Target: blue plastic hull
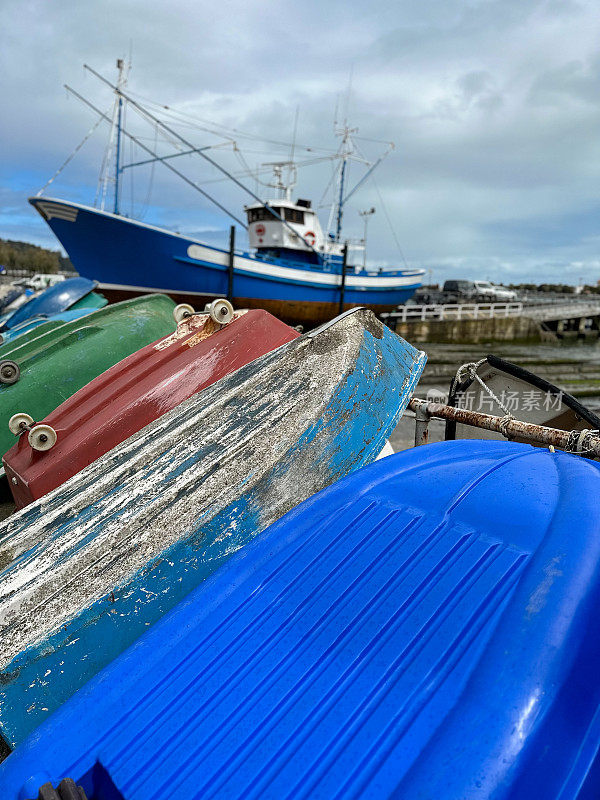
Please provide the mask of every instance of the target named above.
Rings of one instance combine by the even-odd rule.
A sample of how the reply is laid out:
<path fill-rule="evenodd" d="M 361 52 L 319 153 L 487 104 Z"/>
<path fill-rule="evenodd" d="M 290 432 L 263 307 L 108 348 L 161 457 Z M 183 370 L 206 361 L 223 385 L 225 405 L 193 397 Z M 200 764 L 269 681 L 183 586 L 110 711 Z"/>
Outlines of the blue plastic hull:
<path fill-rule="evenodd" d="M 226 296 L 228 292 L 228 252 L 156 227 L 73 203 L 46 198 L 31 198 L 30 202 L 42 216 L 65 248 L 78 272 L 100 282 L 100 290 L 112 299 L 122 299 L 130 293 L 164 292 L 199 304 L 212 298 Z M 261 307 L 288 321 L 326 322 L 338 313 L 340 301 L 341 266 L 337 265 L 331 273 L 308 263 L 260 259 L 248 253 L 236 253 L 234 266 L 233 297 L 238 306 Z M 423 270 L 402 270 L 395 272 L 376 274 L 348 272 L 344 295 L 344 308 L 360 305 L 379 311 L 389 310 L 408 299 L 421 284 Z"/>
<path fill-rule="evenodd" d="M 3 800 L 35 798 L 42 783 L 74 778 L 93 800 L 301 799 L 496 800 L 596 800 L 600 795 L 600 698 L 598 616 L 600 597 L 600 469 L 583 458 L 507 442 L 457 441 L 423 447 L 387 458 L 341 481 L 298 507 L 248 545 L 44 724 L 0 769 Z"/>
<path fill-rule="evenodd" d="M 98 309 L 91 307 L 89 308 L 68 309 L 65 311 L 54 314 L 36 316 L 23 322 L 8 330 L 2 332 L 2 344 L 15 340 L 21 335 L 30 331 L 48 322 L 61 322 L 66 323 L 87 316 Z"/>
<path fill-rule="evenodd" d="M 323 329 L 296 339 L 221 380 L 140 431 L 54 491 L 1 524 L 0 531 L 0 719 L 1 734 L 12 746 L 20 742 L 32 729 L 238 549 L 292 507 L 325 486 L 376 458 L 414 391 L 426 358 L 363 309 L 348 314 Z"/>
<path fill-rule="evenodd" d="M 73 277 L 65 280 L 47 288 L 40 294 L 33 297 L 9 315 L 0 327 L 4 329 L 11 329 L 35 316 L 56 314 L 67 310 L 90 293 L 96 288 L 97 283 L 84 277 Z"/>

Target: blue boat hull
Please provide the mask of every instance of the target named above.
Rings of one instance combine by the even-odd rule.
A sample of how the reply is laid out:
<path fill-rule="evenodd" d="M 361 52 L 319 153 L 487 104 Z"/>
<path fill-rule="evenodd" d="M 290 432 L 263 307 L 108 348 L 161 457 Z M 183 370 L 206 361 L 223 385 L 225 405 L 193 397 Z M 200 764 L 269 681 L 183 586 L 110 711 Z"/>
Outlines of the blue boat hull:
<path fill-rule="evenodd" d="M 0 327 L 4 329 L 11 329 L 36 316 L 56 314 L 69 309 L 96 289 L 97 282 L 81 277 L 74 277 L 55 284 L 47 288 L 40 294 L 33 297 L 10 314 Z"/>
<path fill-rule="evenodd" d="M 128 296 L 156 291 L 169 294 L 178 301 L 185 300 L 198 306 L 208 300 L 228 295 L 229 252 L 159 228 L 74 203 L 46 198 L 31 198 L 30 202 L 42 216 L 65 248 L 79 274 L 99 281 L 101 292 L 112 300 L 124 299 Z M 234 265 L 233 296 L 235 304 L 241 307 L 260 307 L 289 322 L 325 322 L 339 312 L 341 296 L 341 270 L 328 272 L 308 263 L 261 259 L 248 253 L 236 253 Z M 351 271 L 347 275 L 344 293 L 344 307 L 365 306 L 379 312 L 390 310 L 410 297 L 421 284 L 423 270 L 407 270 L 380 274 Z"/>
<path fill-rule="evenodd" d="M 13 747 L 47 716 L 245 543 L 295 505 L 331 483 L 376 458 L 412 395 L 426 358 L 363 309 L 349 313 L 324 328 L 298 338 L 215 383 L 131 437 L 51 493 L 4 522 L 0 530 L 0 730 Z"/>
<path fill-rule="evenodd" d="M 255 539 L 44 724 L 0 768 L 3 800 L 35 798 L 41 785 L 73 778 L 95 800 L 229 799 L 448 800 L 596 800 L 600 795 L 600 692 L 597 611 L 600 600 L 600 469 L 586 459 L 509 442 L 456 441 L 422 447 L 378 461 L 311 498 Z"/>
<path fill-rule="evenodd" d="M 28 319 L 12 328 L 1 333 L 1 343 L 5 344 L 16 339 L 21 335 L 30 331 L 48 322 L 58 322 L 65 323 L 82 318 L 98 310 L 93 307 L 83 307 L 85 308 L 69 309 L 58 313 L 38 316 Z"/>

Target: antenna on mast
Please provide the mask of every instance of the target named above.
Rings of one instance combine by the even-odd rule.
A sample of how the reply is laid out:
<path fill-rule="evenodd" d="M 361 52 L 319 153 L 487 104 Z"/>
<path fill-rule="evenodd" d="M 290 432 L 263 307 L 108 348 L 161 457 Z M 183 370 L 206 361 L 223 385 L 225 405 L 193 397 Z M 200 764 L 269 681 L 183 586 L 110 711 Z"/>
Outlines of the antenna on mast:
<path fill-rule="evenodd" d="M 291 161 L 284 161 L 282 162 L 266 162 L 263 166 L 271 166 L 273 170 L 274 176 L 272 182 L 265 184 L 269 187 L 277 189 L 279 193 L 279 199 L 284 199 L 289 201 L 291 198 L 291 191 L 296 184 L 297 180 L 297 169 L 295 163 Z M 283 181 L 283 170 L 287 167 L 287 182 Z"/>
<path fill-rule="evenodd" d="M 292 185 L 295 185 L 297 177 L 297 172 L 294 160 L 296 141 L 299 110 L 299 106 L 297 106 L 295 113 L 293 136 L 290 153 L 288 172 L 286 199 L 290 200 L 290 193 Z"/>
<path fill-rule="evenodd" d="M 370 209 L 358 212 L 363 219 L 364 223 L 363 248 L 363 268 L 366 268 L 366 255 L 367 233 L 367 228 L 369 217 L 375 213 L 376 211 L 375 207 L 371 207 Z"/>

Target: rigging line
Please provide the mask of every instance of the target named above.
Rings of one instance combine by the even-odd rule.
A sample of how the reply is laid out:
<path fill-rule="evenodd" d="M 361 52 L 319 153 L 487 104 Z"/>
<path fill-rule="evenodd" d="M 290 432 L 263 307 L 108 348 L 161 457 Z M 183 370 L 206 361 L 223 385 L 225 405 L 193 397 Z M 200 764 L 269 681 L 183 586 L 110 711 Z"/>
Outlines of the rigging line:
<path fill-rule="evenodd" d="M 282 148 L 284 151 L 289 150 L 290 144 L 282 141 L 269 139 L 244 133 L 236 129 L 232 129 L 233 135 L 229 136 L 196 124 L 186 124 L 176 119 L 169 118 L 172 123 L 176 122 L 177 125 L 196 130 L 199 130 L 232 142 L 241 139 L 253 142 L 259 142 L 269 146 L 271 154 L 274 148 Z M 316 152 L 314 153 L 332 154 L 334 151 L 328 148 L 296 144 L 296 150 L 300 150 L 307 153 Z"/>
<path fill-rule="evenodd" d="M 241 137 L 253 140 L 260 141 L 273 145 L 279 145 L 286 148 L 290 148 L 290 143 L 261 137 L 255 134 L 247 133 L 236 128 L 231 128 L 213 121 L 205 121 L 198 117 L 152 100 L 139 93 L 129 90 L 130 94 L 144 101 L 148 104 L 164 111 L 173 116 L 178 115 L 192 120 L 196 120 L 195 126 L 205 129 L 205 125 L 211 125 L 216 128 L 220 128 L 233 134 L 238 138 Z M 318 147 L 310 145 L 296 144 L 296 149 L 301 149 L 309 151 L 320 151 L 326 153 L 331 153 L 335 152 L 332 148 Z M 225 135 L 212 131 L 215 135 L 223 136 Z M 203 126 L 199 125 L 202 121 L 206 124 Z M 185 124 L 182 120 L 179 124 Z"/>
<path fill-rule="evenodd" d="M 330 179 L 327 184 L 325 188 L 317 205 L 319 207 L 323 207 L 326 195 L 327 195 L 335 179 L 337 174 L 337 170 L 332 166 L 332 170 Z"/>
<path fill-rule="evenodd" d="M 44 191 L 58 176 L 70 162 L 79 151 L 85 143 L 96 130 L 102 120 L 100 119 L 96 121 L 96 122 L 59 168 L 37 193 L 36 197 L 41 196 Z"/>
<path fill-rule="evenodd" d="M 230 177 L 236 185 L 252 197 L 274 217 L 277 219 L 295 235 L 298 235 L 294 228 L 277 212 L 250 189 L 234 177 Z M 146 114 L 151 117 L 136 101 L 132 99 L 120 89 L 87 65 L 83 65 L 93 74 L 104 83 L 112 88 L 119 95 Z M 199 150 L 198 155 L 203 158 L 227 176 L 229 173 L 214 160 Z M 159 125 L 171 133 L 178 136 L 184 144 L 192 147 L 191 143 L 178 134 L 157 118 L 155 118 Z M 305 241 L 305 244 L 320 260 L 321 256 L 314 246 Z M 247 227 L 244 223 L 242 228 L 246 229 Z M 217 203 L 211 197 L 212 202 Z M 226 212 L 231 216 L 230 212 Z"/>
<path fill-rule="evenodd" d="M 297 133 L 298 122 L 299 112 L 299 106 L 296 107 L 293 133 L 293 137 L 289 160 L 290 162 L 290 166 L 288 166 L 288 187 L 290 183 L 292 176 L 292 166 L 294 162 L 295 149 Z"/>
<path fill-rule="evenodd" d="M 267 187 L 269 184 L 259 180 L 258 175 L 272 174 L 272 168 L 269 166 L 260 166 L 256 168 L 252 168 L 244 158 L 240 150 L 235 153 L 243 164 L 244 168 L 244 172 L 235 172 L 234 174 L 240 177 L 249 177 L 258 182 L 263 186 Z M 297 162 L 296 166 L 301 168 L 306 166 L 310 166 L 327 161 L 331 161 L 331 157 L 323 157 L 318 159 L 312 159 L 307 161 Z M 198 185 L 204 186 L 224 182 L 229 179 L 225 177 L 217 177 L 205 180 L 198 181 Z M 330 181 L 323 195 L 324 196 L 332 181 Z M 149 159 L 148 162 L 154 161 L 157 159 Z M 335 177 L 335 171 L 333 171 L 333 177 Z M 164 158 L 170 158 L 169 155 Z"/>
<path fill-rule="evenodd" d="M 236 156 L 246 171 L 246 174 L 251 178 L 258 180 L 259 168 L 257 168 L 254 172 L 239 149 L 236 147 L 234 151 Z M 225 180 L 225 178 L 215 179 L 215 181 Z"/>
<path fill-rule="evenodd" d="M 410 268 L 403 251 L 393 226 L 381 194 L 374 178 L 372 176 L 372 180 L 380 203 L 389 226 L 391 232 L 403 262 L 404 266 L 408 269 Z"/>
<path fill-rule="evenodd" d="M 395 143 L 387 140 L 383 140 L 355 135 L 352 137 L 356 140 L 388 145 L 391 149 L 395 149 Z"/>
<path fill-rule="evenodd" d="M 134 171 L 130 170 L 130 209 L 131 217 L 134 218 L 135 214 L 135 180 Z M 125 102 L 123 110 L 123 128 L 126 128 L 127 122 L 127 112 L 128 104 Z M 136 151 L 133 141 L 130 139 L 129 143 L 130 145 L 130 158 L 133 159 Z M 122 172 L 122 166 L 121 168 L 121 174 Z"/>
<path fill-rule="evenodd" d="M 162 161 L 165 167 L 180 177 L 186 183 L 194 188 L 206 198 L 240 225 L 242 228 L 247 229 L 247 225 L 213 198 L 196 184 L 175 168 L 166 162 Z M 65 85 L 65 88 L 69 91 L 98 114 L 101 114 L 106 121 L 111 123 L 110 118 L 102 112 L 89 101 L 70 87 Z M 122 132 L 137 144 L 144 150 L 154 156 L 157 154 L 128 132 L 124 130 Z"/>
<path fill-rule="evenodd" d="M 146 195 L 143 206 L 142 213 L 140 219 L 144 219 L 148 211 L 153 184 L 156 163 L 156 159 L 151 162 L 150 175 Z M 154 149 L 156 150 L 158 142 L 158 129 L 155 125 L 155 142 Z"/>
<path fill-rule="evenodd" d="M 94 208 L 99 204 L 103 205 L 103 196 L 106 185 L 105 177 L 108 166 L 108 161 L 111 151 L 111 139 L 110 136 L 106 143 L 103 155 L 94 202 Z M 115 119 L 114 115 L 116 110 L 116 102 L 113 105 L 113 118 L 111 121 L 111 136 L 112 134 L 112 127 L 115 123 Z M 106 113 L 108 116 L 109 108 Z"/>

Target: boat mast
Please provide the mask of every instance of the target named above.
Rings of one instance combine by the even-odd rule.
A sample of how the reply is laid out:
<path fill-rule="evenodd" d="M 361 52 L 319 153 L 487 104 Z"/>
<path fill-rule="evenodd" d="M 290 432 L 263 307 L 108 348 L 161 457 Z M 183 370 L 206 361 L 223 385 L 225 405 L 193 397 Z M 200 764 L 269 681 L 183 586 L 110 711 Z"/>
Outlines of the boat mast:
<path fill-rule="evenodd" d="M 130 65 L 126 65 L 124 59 L 117 59 L 117 67 L 119 71 L 117 84 L 114 88 L 116 97 L 113 109 L 111 130 L 99 181 L 101 185 L 100 198 L 100 208 L 103 212 L 109 195 L 109 183 L 114 183 L 114 213 L 119 214 L 120 179 L 121 167 L 120 163 L 121 155 L 122 122 L 123 110 L 123 97 L 120 91 L 127 81 L 128 70 Z M 113 153 L 115 153 L 115 167 L 114 178 L 111 172 L 111 168 L 113 161 Z"/>
<path fill-rule="evenodd" d="M 347 163 L 353 153 L 352 133 L 357 132 L 358 128 L 350 128 L 345 119 L 344 126 L 340 129 L 335 131 L 335 134 L 342 137 L 342 141 L 338 154 L 340 161 L 340 166 L 338 175 L 337 200 L 333 202 L 328 227 L 331 231 L 334 219 L 335 219 L 335 230 L 332 237 L 334 242 L 339 243 L 341 239 L 342 222 L 344 205 L 347 199 L 344 195 L 347 174 Z"/>
<path fill-rule="evenodd" d="M 292 226 L 270 206 L 217 162 L 200 149 L 194 148 L 191 142 L 146 109 L 130 96 L 125 94 L 119 87 L 114 85 L 88 65 L 84 63 L 84 68 L 121 95 L 131 107 L 138 110 L 142 115 L 151 120 L 159 127 L 194 151 L 214 167 L 227 176 L 232 182 L 249 195 L 257 202 L 265 207 L 272 217 L 277 219 L 296 236 L 296 232 Z M 306 246 L 320 258 L 320 253 L 307 241 Z"/>
<path fill-rule="evenodd" d="M 116 145 L 115 180 L 114 205 L 114 214 L 119 215 L 119 197 L 120 165 L 121 135 L 122 112 L 123 104 L 123 99 L 119 91 L 126 79 L 124 75 L 124 59 L 117 59 L 117 66 L 119 73 L 117 84 L 118 105 L 117 120 Z"/>
<path fill-rule="evenodd" d="M 343 207 L 343 198 L 345 178 L 347 163 L 347 159 L 345 155 L 342 159 L 341 166 L 339 184 L 339 193 L 337 213 L 337 219 L 335 239 L 336 243 L 340 241 L 342 223 Z"/>

